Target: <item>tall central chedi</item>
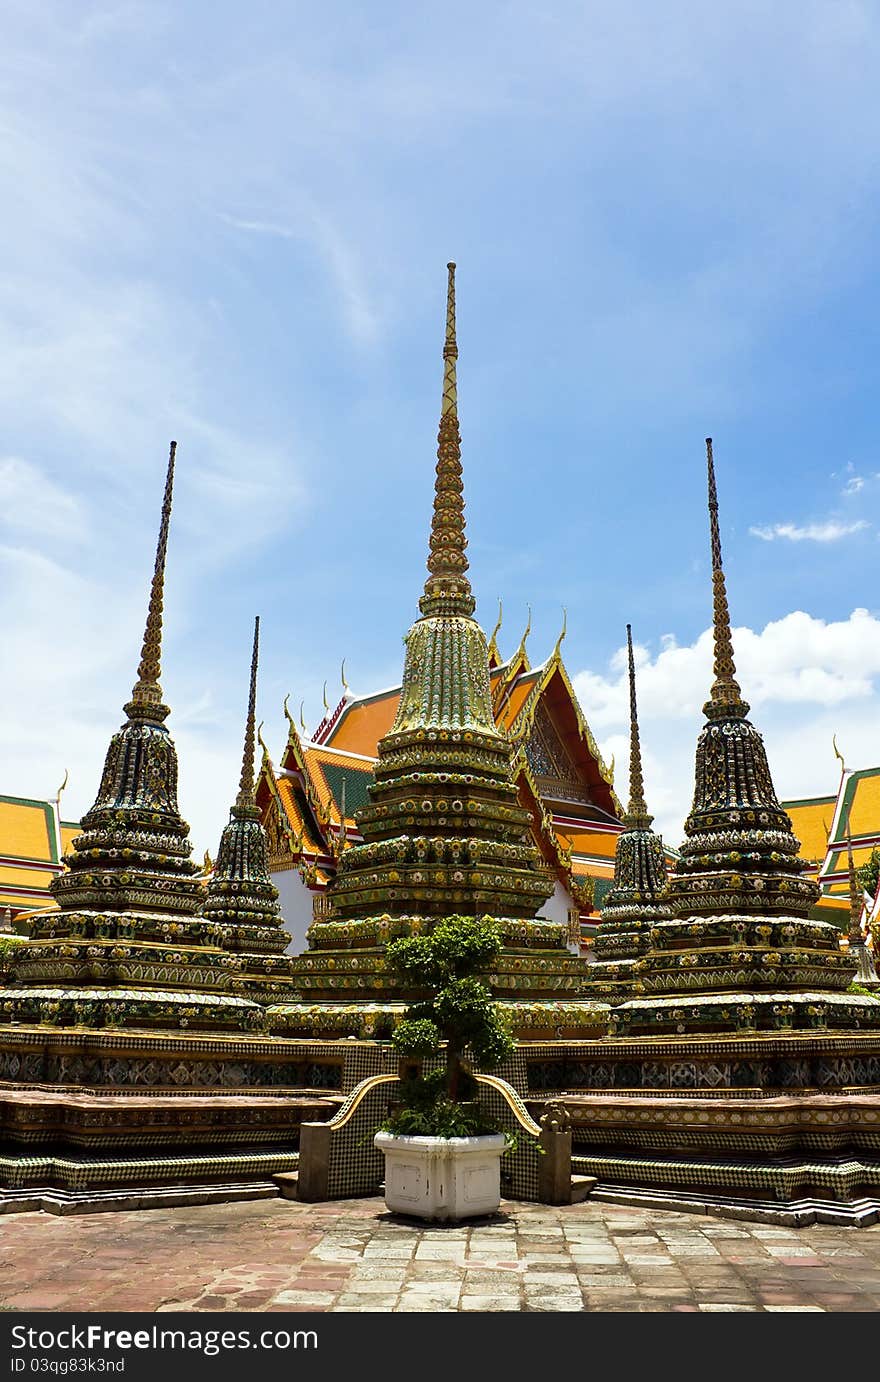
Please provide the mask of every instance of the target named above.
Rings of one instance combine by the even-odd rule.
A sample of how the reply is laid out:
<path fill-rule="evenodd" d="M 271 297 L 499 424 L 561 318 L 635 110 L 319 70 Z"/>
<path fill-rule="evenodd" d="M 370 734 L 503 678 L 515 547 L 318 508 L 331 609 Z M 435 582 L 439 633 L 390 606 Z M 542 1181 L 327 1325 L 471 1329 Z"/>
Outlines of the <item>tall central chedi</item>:
<path fill-rule="evenodd" d="M 552 1003 L 577 990 L 582 963 L 566 952 L 564 926 L 535 916 L 554 886 L 531 837 L 528 813 L 520 803 L 511 774 L 511 745 L 496 725 L 492 708 L 486 635 L 474 618 L 475 602 L 468 578 L 457 390 L 454 264 L 449 265 L 442 404 L 427 579 L 419 603 L 420 615 L 408 633 L 400 703 L 393 729 L 380 741 L 370 804 L 357 815 L 363 842 L 344 851 L 330 894 L 330 918 L 310 927 L 310 950 L 295 962 L 295 982 L 306 998 L 320 1001 L 311 1011 L 315 1031 L 335 1022 L 339 1030 L 356 1030 L 353 1010 L 333 1005 L 402 999 L 398 983 L 385 969 L 384 946 L 394 936 L 429 928 L 436 917 L 488 914 L 501 920 L 506 947 L 489 979 L 496 996 L 514 1000 L 549 1000 L 551 1005 L 520 1012 L 524 1024 L 560 1025 L 564 1016 Z M 285 1030 L 298 1020 L 294 1011 L 272 1011 Z"/>

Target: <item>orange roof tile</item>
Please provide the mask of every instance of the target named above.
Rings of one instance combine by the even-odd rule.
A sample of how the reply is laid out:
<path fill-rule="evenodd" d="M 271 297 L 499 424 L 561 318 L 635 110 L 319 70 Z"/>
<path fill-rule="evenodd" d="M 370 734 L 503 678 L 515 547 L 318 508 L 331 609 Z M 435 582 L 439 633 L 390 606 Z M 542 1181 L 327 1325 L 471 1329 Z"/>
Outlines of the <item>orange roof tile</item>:
<path fill-rule="evenodd" d="M 0 887 L 18 889 L 36 889 L 42 891 L 48 891 L 48 885 L 58 872 L 57 868 L 33 869 L 9 865 L 0 864 Z"/>
<path fill-rule="evenodd" d="M 573 854 L 595 856 L 613 861 L 616 847 L 617 832 L 600 832 L 587 829 L 580 830 L 554 825 L 555 831 L 563 847 Z"/>
<path fill-rule="evenodd" d="M 376 757 L 379 740 L 390 731 L 395 719 L 400 696 L 401 687 L 395 687 L 371 697 L 353 701 L 342 713 L 332 729 L 324 747 L 329 747 L 370 757 Z"/>
<path fill-rule="evenodd" d="M 304 756 L 310 779 L 322 808 L 329 813 L 330 819 L 336 825 L 340 824 L 343 781 L 345 785 L 347 829 L 356 829 L 355 812 L 368 801 L 367 787 L 373 780 L 375 758 L 338 750 L 336 746 L 305 744 Z"/>
<path fill-rule="evenodd" d="M 302 809 L 291 779 L 283 776 L 276 779 L 277 786 L 290 826 L 296 834 L 302 837 L 305 848 L 317 853 L 323 852 L 323 844 L 316 835 L 307 815 Z"/>
<path fill-rule="evenodd" d="M 524 672 L 514 685 L 497 718 L 498 722 L 506 729 L 510 729 L 534 688 L 537 682 L 540 669 Z"/>
<path fill-rule="evenodd" d="M 572 873 L 577 880 L 587 877 L 613 878 L 614 873 L 613 862 L 594 858 L 586 858 L 572 855 Z"/>

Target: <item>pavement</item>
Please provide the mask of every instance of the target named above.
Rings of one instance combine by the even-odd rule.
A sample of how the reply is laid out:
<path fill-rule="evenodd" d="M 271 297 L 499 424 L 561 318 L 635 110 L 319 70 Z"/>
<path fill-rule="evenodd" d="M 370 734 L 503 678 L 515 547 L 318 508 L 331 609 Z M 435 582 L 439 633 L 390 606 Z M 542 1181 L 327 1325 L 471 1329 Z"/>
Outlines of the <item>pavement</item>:
<path fill-rule="evenodd" d="M 457 1312 L 472 1311 L 586 1312 L 875 1311 L 880 1307 L 880 1225 L 860 1230 L 820 1226 L 797 1230 L 587 1202 L 560 1208 L 505 1202 L 495 1218 L 449 1227 L 423 1226 L 388 1215 L 380 1198 L 312 1205 L 280 1200 L 57 1217 L 32 1212 L 0 1218 L 0 1307 L 7 1311 Z"/>

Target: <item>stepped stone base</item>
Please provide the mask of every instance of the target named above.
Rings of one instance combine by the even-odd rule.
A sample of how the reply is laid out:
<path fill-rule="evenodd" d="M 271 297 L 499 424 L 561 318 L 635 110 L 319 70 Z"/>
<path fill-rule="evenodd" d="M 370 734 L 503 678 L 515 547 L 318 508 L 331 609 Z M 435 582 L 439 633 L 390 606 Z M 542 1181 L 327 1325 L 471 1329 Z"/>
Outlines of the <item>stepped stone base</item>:
<path fill-rule="evenodd" d="M 79 1028 L 0 1027 L 0 1213 L 40 1207 L 56 1213 L 200 1202 L 279 1193 L 272 1176 L 296 1169 L 300 1125 L 329 1119 L 341 1103 L 343 1083 L 359 1079 L 363 1053 L 340 1049 L 342 1043 L 319 1044 L 254 1037 Z"/>
<path fill-rule="evenodd" d="M 171 1191 L 186 1188 L 233 1184 L 240 1188 L 255 1180 L 270 1181 L 275 1174 L 295 1169 L 298 1161 L 298 1150 L 288 1145 L 287 1149 L 275 1148 L 261 1151 L 242 1147 L 224 1152 L 208 1148 L 185 1153 L 96 1156 L 66 1154 L 58 1151 L 42 1152 L 25 1157 L 0 1154 L 0 1183 L 4 1192 L 59 1190 L 70 1196 L 87 1196 L 104 1190 Z"/>
<path fill-rule="evenodd" d="M 79 1214 L 144 1209 L 172 1208 L 217 1203 L 229 1203 L 278 1197 L 278 1188 L 271 1179 L 244 1184 L 235 1182 L 187 1186 L 160 1186 L 144 1187 L 134 1190 L 116 1189 L 100 1191 L 72 1192 L 54 1187 L 41 1187 L 18 1191 L 0 1189 L 0 1214 L 22 1212 L 45 1212 L 57 1215 Z"/>
<path fill-rule="evenodd" d="M 799 1228 L 817 1223 L 849 1227 L 868 1227 L 880 1223 L 880 1196 L 869 1196 L 844 1204 L 815 1197 L 807 1197 L 789 1200 L 754 1200 L 745 1205 L 733 1198 L 719 1195 L 702 1194 L 694 1196 L 675 1191 L 654 1191 L 636 1190 L 623 1185 L 601 1183 L 590 1193 L 593 1200 L 637 1208 L 695 1213 L 733 1220 L 747 1221 Z"/>
<path fill-rule="evenodd" d="M 520 1054 L 525 1063 L 525 1083 L 530 1097 L 564 1094 L 597 1095 L 614 1091 L 616 1100 L 631 1095 L 657 1100 L 696 1095 L 707 1098 L 737 1097 L 763 1099 L 776 1094 L 811 1093 L 880 1093 L 880 1034 L 862 1031 L 752 1033 L 571 1041 L 521 1047 Z"/>
<path fill-rule="evenodd" d="M 572 1127 L 574 1171 L 597 1178 L 592 1197 L 622 1203 L 658 1205 L 760 1218 L 775 1214 L 774 1222 L 873 1223 L 880 1203 L 880 1038 L 874 1034 L 852 1031 L 773 1033 L 559 1043 L 555 1051 L 523 1052 L 533 1116 L 540 1108 L 536 1094 L 563 1107 Z"/>

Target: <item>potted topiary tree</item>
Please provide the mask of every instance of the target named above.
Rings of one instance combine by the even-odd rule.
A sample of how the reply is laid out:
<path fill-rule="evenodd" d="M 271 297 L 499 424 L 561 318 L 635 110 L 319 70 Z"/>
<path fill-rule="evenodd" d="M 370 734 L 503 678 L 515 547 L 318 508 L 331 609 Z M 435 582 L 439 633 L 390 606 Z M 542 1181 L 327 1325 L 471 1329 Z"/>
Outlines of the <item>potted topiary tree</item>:
<path fill-rule="evenodd" d="M 415 1070 L 402 1077 L 401 1096 L 373 1143 L 385 1154 L 385 1203 L 390 1210 L 429 1219 L 455 1220 L 496 1211 L 500 1202 L 500 1159 L 509 1141 L 479 1106 L 477 1084 L 469 1067 L 472 1063 L 484 1071 L 494 1070 L 516 1045 L 485 983 L 476 976 L 490 965 L 503 948 L 500 928 L 494 920 L 453 916 L 438 921 L 429 933 L 397 939 L 387 947 L 387 965 L 406 986 L 426 996 L 410 1005 L 391 1040 L 402 1062 L 418 1061 Z M 444 1064 L 424 1071 L 421 1062 L 445 1053 Z"/>

